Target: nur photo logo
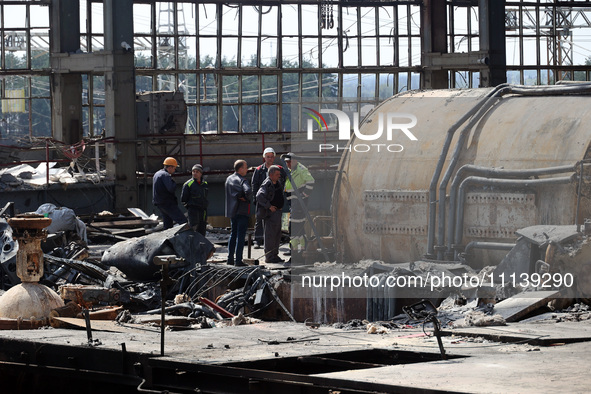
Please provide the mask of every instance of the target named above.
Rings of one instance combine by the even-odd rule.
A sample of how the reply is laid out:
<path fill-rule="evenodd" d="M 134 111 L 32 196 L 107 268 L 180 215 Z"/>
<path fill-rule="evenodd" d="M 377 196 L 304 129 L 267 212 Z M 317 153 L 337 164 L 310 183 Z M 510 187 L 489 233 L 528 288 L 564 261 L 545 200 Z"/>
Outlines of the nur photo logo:
<path fill-rule="evenodd" d="M 384 133 L 387 143 L 374 143 L 370 144 L 364 143 L 354 143 L 347 145 L 324 143 L 319 144 L 319 152 L 348 150 L 350 152 L 358 152 L 360 153 L 374 151 L 378 152 L 385 151 L 394 153 L 400 152 L 405 148 L 400 144 L 391 142 L 403 135 L 411 141 L 418 141 L 417 137 L 409 130 L 418 123 L 415 115 L 408 113 L 398 113 L 394 112 L 382 113 L 378 113 L 378 124 L 377 131 L 373 134 L 362 134 L 359 129 L 359 112 L 353 112 L 353 121 L 351 126 L 351 120 L 348 114 L 344 111 L 333 109 L 321 109 L 319 112 L 309 107 L 305 107 L 311 119 L 307 119 L 307 140 L 314 140 L 314 121 L 318 126 L 318 131 L 329 131 L 328 124 L 323 114 L 327 114 L 334 115 L 337 120 L 338 141 L 350 141 L 352 131 L 356 139 L 363 141 L 375 141 L 383 139 Z"/>

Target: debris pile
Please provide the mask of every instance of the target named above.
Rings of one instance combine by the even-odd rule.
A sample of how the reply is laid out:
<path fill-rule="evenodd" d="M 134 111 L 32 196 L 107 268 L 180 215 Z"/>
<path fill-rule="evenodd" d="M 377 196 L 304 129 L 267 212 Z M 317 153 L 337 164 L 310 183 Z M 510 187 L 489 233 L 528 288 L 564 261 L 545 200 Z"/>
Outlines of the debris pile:
<path fill-rule="evenodd" d="M 227 325 L 251 324 L 259 321 L 252 316 L 261 313 L 271 305 L 281 303 L 270 279 L 273 273 L 259 266 L 238 267 L 208 263 L 216 249 L 207 238 L 183 225 L 164 231 L 157 231 L 161 226 L 155 217 L 149 217 L 140 210 L 130 209 L 134 216 L 125 218 L 104 212 L 83 222 L 69 208 L 59 208 L 51 204 L 45 204 L 38 209 L 38 216 L 52 220 L 41 246 L 45 269 L 40 282 L 59 294 L 67 306 L 57 308 L 51 312 L 50 324 L 56 327 L 83 324 L 73 319 L 86 319 L 85 312 L 90 320 L 104 319 L 125 324 L 161 324 L 160 314 L 164 305 L 165 325 L 176 327 L 206 328 Z M 3 247 L 0 256 L 0 288 L 5 291 L 21 282 L 15 272 L 15 258 L 19 245 L 12 237 L 12 229 L 4 219 L 0 219 L 0 241 Z M 156 261 L 163 258 L 169 263 L 165 274 Z M 169 281 L 162 296 L 163 280 Z M 97 239 L 111 244 L 96 244 Z"/>

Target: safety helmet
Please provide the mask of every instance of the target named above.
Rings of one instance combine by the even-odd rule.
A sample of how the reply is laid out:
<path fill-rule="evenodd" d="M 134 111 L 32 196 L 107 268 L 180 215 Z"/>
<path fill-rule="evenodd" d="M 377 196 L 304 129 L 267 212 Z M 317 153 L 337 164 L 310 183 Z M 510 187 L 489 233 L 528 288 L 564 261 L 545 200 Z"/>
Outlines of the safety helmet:
<path fill-rule="evenodd" d="M 274 156 L 276 153 L 272 147 L 268 147 L 264 150 L 263 154 L 263 158 L 267 153 L 273 153 Z"/>
<path fill-rule="evenodd" d="M 178 167 L 178 163 L 176 159 L 172 157 L 168 157 L 164 160 L 163 165 L 167 166 L 171 166 Z"/>
<path fill-rule="evenodd" d="M 291 152 L 288 153 L 282 156 L 283 160 L 287 162 L 287 161 L 291 161 L 293 157 L 295 160 L 296 156 Z"/>

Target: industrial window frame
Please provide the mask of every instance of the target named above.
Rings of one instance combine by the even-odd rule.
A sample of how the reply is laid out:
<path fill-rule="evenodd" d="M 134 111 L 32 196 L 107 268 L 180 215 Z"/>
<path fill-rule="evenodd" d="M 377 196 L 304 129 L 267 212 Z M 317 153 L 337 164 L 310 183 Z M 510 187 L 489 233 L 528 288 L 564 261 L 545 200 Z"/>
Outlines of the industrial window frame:
<path fill-rule="evenodd" d="M 134 8 L 140 7 L 150 26 L 134 35 L 135 54 L 150 54 L 146 63 L 136 67 L 136 84 L 151 90 L 182 88 L 192 80 L 194 93 L 188 95 L 189 118 L 187 133 L 236 131 L 241 132 L 293 131 L 302 124 L 299 118 L 295 124 L 286 118 L 289 106 L 296 102 L 323 105 L 318 96 L 330 102 L 334 96 L 354 101 L 359 105 L 369 102 L 377 102 L 403 90 L 419 88 L 422 77 L 420 0 L 398 1 L 368 1 L 266 0 L 261 9 L 261 2 L 252 0 L 228 2 L 220 0 L 178 1 L 134 0 Z M 565 2 L 557 0 L 506 0 L 507 74 L 509 82 L 524 84 L 551 84 L 564 79 L 591 80 L 591 64 L 572 64 L 578 39 L 567 49 L 564 44 L 566 35 L 560 36 L 561 31 L 591 28 L 591 0 Z M 0 24 L 3 39 L 0 46 L 0 99 L 6 100 L 11 75 L 23 77 L 30 129 L 22 134 L 33 136 L 39 134 L 34 107 L 37 100 L 51 101 L 51 92 L 32 86 L 39 81 L 49 80 L 52 74 L 48 63 L 35 63 L 40 53 L 49 54 L 49 22 L 36 25 L 30 15 L 49 5 L 50 1 L 17 1 L 5 0 L 0 3 L 0 18 L 4 18 L 10 7 L 22 7 L 26 19 L 22 26 Z M 477 1 L 447 0 L 447 47 L 449 53 L 478 51 Z M 80 0 L 81 24 L 81 51 L 86 52 L 104 50 L 103 11 L 102 0 Z M 100 87 L 93 83 L 96 75 L 88 74 L 88 99 L 83 105 L 88 116 L 84 123 L 85 134 L 93 134 L 101 124 L 101 101 L 94 99 Z M 449 88 L 478 87 L 480 74 L 472 68 L 448 70 Z M 322 4 L 332 6 L 335 25 L 344 29 L 323 30 L 318 27 Z M 14 68 L 7 63 L 11 40 L 18 40 L 25 61 Z M 236 45 L 236 62 L 223 62 L 225 40 Z M 229 94 L 221 82 L 225 79 L 234 81 L 236 100 L 224 100 Z M 165 53 L 158 52 L 158 42 L 166 37 L 174 43 Z M 169 7 L 170 21 L 158 24 L 162 4 Z M 216 12 L 203 23 L 211 24 L 212 30 L 203 29 L 200 19 L 205 18 L 203 7 Z M 275 60 L 263 54 L 270 41 L 275 55 Z M 543 19 L 549 15 L 563 15 L 550 24 Z M 193 17 L 184 20 L 179 12 L 180 5 L 186 14 L 192 12 Z M 375 53 L 368 55 L 364 48 L 375 46 Z M 269 88 L 268 79 L 276 79 L 276 87 Z M 317 86 L 305 79 L 316 75 Z M 307 62 L 312 48 L 323 48 L 312 52 L 313 62 Z M 205 56 L 213 53 L 212 62 L 204 63 Z M 281 17 L 290 14 L 291 26 Z M 237 27 L 225 32 L 235 19 Z M 274 27 L 270 28 L 266 17 L 274 20 Z M 212 53 L 203 45 L 215 46 Z M 248 56 L 251 51 L 255 56 L 252 63 Z M 259 9 L 254 19 L 251 9 Z M 194 60 L 182 62 L 183 56 Z"/>

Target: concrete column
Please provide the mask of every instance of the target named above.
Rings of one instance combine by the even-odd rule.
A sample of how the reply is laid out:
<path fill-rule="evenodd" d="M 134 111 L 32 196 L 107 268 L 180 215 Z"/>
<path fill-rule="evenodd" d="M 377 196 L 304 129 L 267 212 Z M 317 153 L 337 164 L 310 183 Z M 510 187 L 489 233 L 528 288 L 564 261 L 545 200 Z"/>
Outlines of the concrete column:
<path fill-rule="evenodd" d="M 123 212 L 129 207 L 136 207 L 138 203 L 136 171 L 137 164 L 136 147 L 135 77 L 133 47 L 133 0 L 104 0 L 105 53 L 112 58 L 112 67 L 105 71 L 105 100 L 106 123 L 105 131 L 107 137 L 113 137 L 117 142 L 107 144 L 107 175 L 114 177 L 116 185 L 115 202 L 115 210 Z"/>
<path fill-rule="evenodd" d="M 58 72 L 52 75 L 52 134 L 55 139 L 70 144 L 80 141 L 83 137 L 82 122 L 82 79 L 80 73 L 71 73 L 67 74 Z M 52 55 L 60 53 L 75 53 L 80 51 L 80 27 L 79 4 L 78 0 L 52 0 L 51 5 L 51 23 Z"/>
<path fill-rule="evenodd" d="M 422 65 L 426 66 L 421 83 L 421 88 L 426 89 L 448 89 L 448 71 L 444 69 L 436 69 L 432 67 L 432 58 L 447 53 L 447 17 L 446 0 L 424 0 L 421 17 L 422 21 L 421 25 L 422 29 L 421 37 L 422 43 Z"/>
<path fill-rule="evenodd" d="M 506 82 L 506 47 L 505 38 L 505 0 L 479 0 L 479 37 L 480 51 L 487 53 L 486 62 L 487 67 L 481 69 L 480 80 L 480 87 L 492 87 Z"/>

